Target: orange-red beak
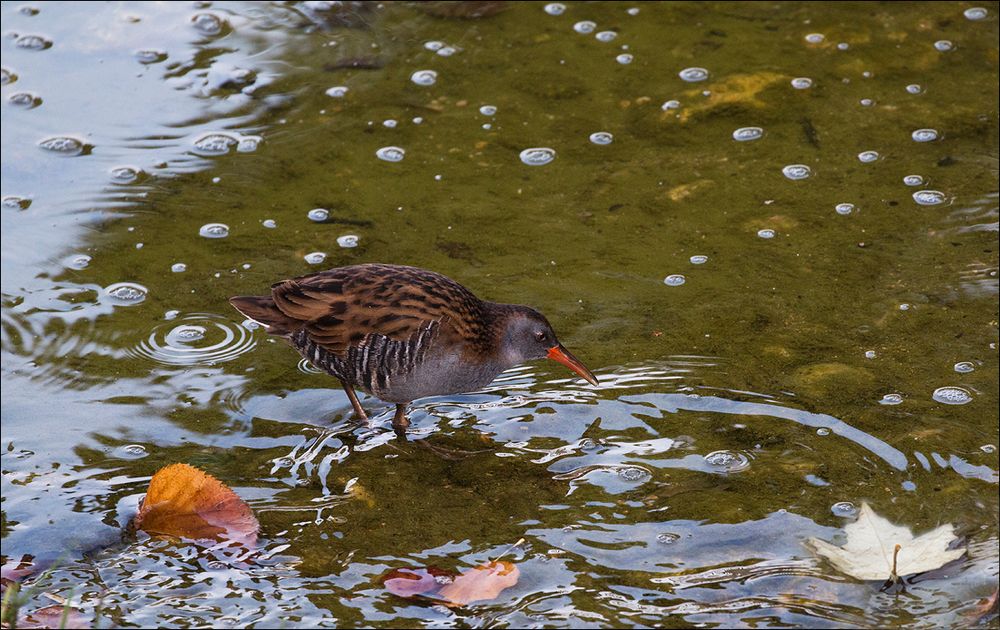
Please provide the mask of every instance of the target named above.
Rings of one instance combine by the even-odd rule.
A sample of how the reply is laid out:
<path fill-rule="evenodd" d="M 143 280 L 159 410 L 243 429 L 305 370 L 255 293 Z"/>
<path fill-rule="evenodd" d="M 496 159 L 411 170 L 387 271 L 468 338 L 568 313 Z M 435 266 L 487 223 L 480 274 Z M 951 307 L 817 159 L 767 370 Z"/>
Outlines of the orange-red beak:
<path fill-rule="evenodd" d="M 560 344 L 555 346 L 548 351 L 547 357 L 560 363 L 568 367 L 587 381 L 594 386 L 598 386 L 598 382 L 593 373 L 574 356 Z"/>

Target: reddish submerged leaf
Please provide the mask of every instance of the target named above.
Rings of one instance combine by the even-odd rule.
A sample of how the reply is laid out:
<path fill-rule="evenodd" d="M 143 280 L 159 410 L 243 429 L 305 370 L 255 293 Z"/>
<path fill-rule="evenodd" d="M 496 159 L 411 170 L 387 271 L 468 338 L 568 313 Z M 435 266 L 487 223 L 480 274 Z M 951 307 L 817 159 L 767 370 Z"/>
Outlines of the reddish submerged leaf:
<path fill-rule="evenodd" d="M 438 597 L 444 600 L 448 606 L 464 606 L 476 601 L 491 600 L 497 597 L 501 591 L 516 584 L 519 577 L 519 570 L 515 564 L 505 561 L 495 561 L 474 568 L 462 574 L 449 584 L 445 585 L 438 593 Z"/>
<path fill-rule="evenodd" d="M 151 479 L 149 489 L 133 522 L 136 528 L 153 534 L 200 540 L 230 540 L 249 546 L 255 545 L 259 525 L 250 508 L 236 493 L 207 473 L 186 464 L 173 464 L 160 469 Z"/>
<path fill-rule="evenodd" d="M 51 628 L 84 629 L 91 627 L 89 620 L 82 612 L 74 608 L 61 605 L 50 605 L 36 610 L 19 620 L 18 628 Z"/>
<path fill-rule="evenodd" d="M 419 568 L 406 567 L 394 569 L 382 577 L 381 582 L 389 592 L 401 597 L 410 597 L 427 594 L 439 588 L 441 584 L 450 582 L 453 577 L 452 573 L 435 567 Z"/>

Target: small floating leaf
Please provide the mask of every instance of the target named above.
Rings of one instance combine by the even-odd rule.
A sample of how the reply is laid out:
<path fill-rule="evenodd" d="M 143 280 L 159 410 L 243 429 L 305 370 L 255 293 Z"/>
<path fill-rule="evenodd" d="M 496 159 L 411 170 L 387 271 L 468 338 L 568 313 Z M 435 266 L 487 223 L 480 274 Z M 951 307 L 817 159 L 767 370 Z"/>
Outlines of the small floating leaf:
<path fill-rule="evenodd" d="M 519 576 L 519 571 L 516 565 L 507 561 L 498 560 L 478 566 L 464 573 L 445 586 L 439 591 L 438 595 L 448 606 L 464 606 L 476 601 L 491 600 L 497 597 L 501 591 L 513 586 L 517 583 Z"/>
<path fill-rule="evenodd" d="M 259 525 L 250 508 L 237 494 L 212 476 L 187 464 L 173 464 L 160 469 L 151 479 L 149 489 L 133 522 L 135 528 L 154 534 L 199 540 L 230 540 L 249 546 L 255 545 Z"/>
<path fill-rule="evenodd" d="M 381 580 L 386 589 L 393 594 L 405 598 L 427 594 L 441 586 L 441 584 L 451 582 L 453 578 L 453 573 L 435 567 L 417 568 L 404 567 L 395 569 L 385 575 Z"/>

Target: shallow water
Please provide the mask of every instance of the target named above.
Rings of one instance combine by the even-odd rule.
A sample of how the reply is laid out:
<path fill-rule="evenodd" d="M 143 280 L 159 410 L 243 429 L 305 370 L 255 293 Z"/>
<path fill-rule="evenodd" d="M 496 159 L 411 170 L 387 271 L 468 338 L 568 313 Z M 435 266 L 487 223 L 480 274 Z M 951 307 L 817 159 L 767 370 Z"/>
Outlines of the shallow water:
<path fill-rule="evenodd" d="M 998 189 L 997 4 L 635 4 L 566 4 L 562 13 L 528 2 L 468 20 L 409 5 L 198 3 L 2 6 L 3 557 L 55 565 L 42 587 L 76 600 L 103 625 L 576 626 L 959 626 L 996 586 L 998 571 Z M 275 280 L 365 260 L 413 264 L 446 273 L 486 298 L 537 306 L 602 383 L 594 389 L 551 362 L 517 367 L 482 392 L 416 401 L 407 444 L 393 439 L 390 406 L 369 398 L 370 426 L 349 420 L 350 404 L 338 386 L 228 308 L 230 295 L 263 292 Z M 182 543 L 121 535 L 154 470 L 177 460 L 199 466 L 238 490 L 263 524 L 259 553 L 242 560 Z M 808 536 L 833 540 L 862 503 L 917 532 L 953 522 L 968 544 L 967 558 L 916 579 L 903 597 L 839 574 L 802 546 Z M 493 601 L 457 609 L 397 598 L 378 584 L 386 570 L 407 566 L 469 567 L 495 557 L 524 538 L 506 557 L 519 565 L 520 581 Z"/>

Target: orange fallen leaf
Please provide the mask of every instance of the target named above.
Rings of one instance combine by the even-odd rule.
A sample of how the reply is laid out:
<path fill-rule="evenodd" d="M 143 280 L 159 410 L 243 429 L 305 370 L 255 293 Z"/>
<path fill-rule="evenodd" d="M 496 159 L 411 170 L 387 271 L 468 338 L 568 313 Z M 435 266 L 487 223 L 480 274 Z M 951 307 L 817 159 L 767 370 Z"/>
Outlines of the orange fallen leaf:
<path fill-rule="evenodd" d="M 251 547 L 255 545 L 259 525 L 250 508 L 236 493 L 207 473 L 186 464 L 172 464 L 161 469 L 152 477 L 147 493 L 133 522 L 135 527 L 148 533 L 200 540 L 231 540 Z"/>
<path fill-rule="evenodd" d="M 381 578 L 382 585 L 390 592 L 397 596 L 407 598 L 419 595 L 424 595 L 440 587 L 443 582 L 447 583 L 453 580 L 453 574 L 449 572 L 435 567 L 417 568 L 404 567 L 391 570 Z"/>
<path fill-rule="evenodd" d="M 476 601 L 495 599 L 504 589 L 514 586 L 517 582 L 519 577 L 519 570 L 515 564 L 501 560 L 478 566 L 462 574 L 446 585 L 439 591 L 438 595 L 448 606 L 464 606 Z"/>

